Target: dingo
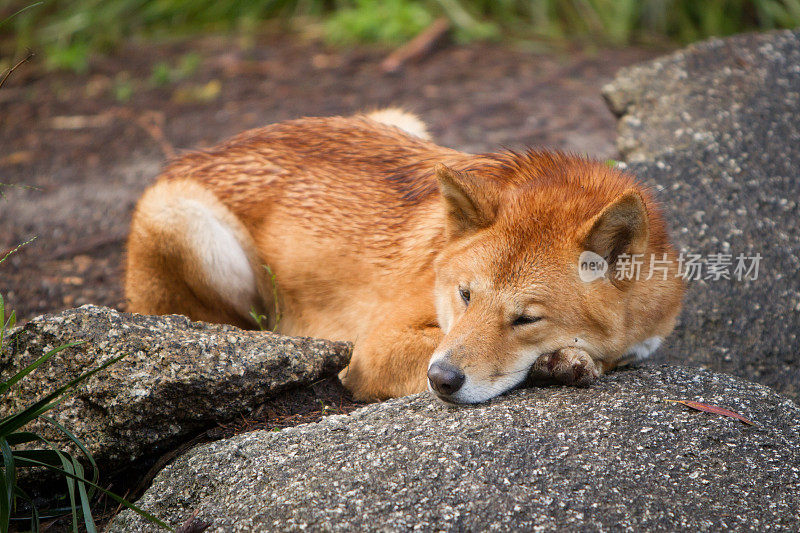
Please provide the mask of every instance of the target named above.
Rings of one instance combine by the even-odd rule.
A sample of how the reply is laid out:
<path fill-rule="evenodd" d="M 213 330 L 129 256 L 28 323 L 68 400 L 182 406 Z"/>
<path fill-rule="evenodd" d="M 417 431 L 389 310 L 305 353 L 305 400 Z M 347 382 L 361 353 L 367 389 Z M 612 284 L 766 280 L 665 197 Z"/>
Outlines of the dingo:
<path fill-rule="evenodd" d="M 432 144 L 423 123 L 408 113 L 392 109 L 355 117 L 304 118 L 246 132 L 212 149 L 188 154 L 171 163 L 140 200 L 134 214 L 128 243 L 126 293 L 132 312 L 152 314 L 181 313 L 193 319 L 253 327 L 250 309 L 269 314 L 276 292 L 282 320 L 270 315 L 271 326 L 282 334 L 354 341 L 352 361 L 339 377 L 358 399 L 376 400 L 430 389 L 445 401 L 474 403 L 487 400 L 519 385 L 528 377 L 584 386 L 619 364 L 649 355 L 672 330 L 681 305 L 683 285 L 661 215 L 650 195 L 629 175 L 606 164 L 564 154 L 539 151 L 471 155 Z M 625 257 L 642 257 L 639 277 L 615 276 Z M 581 271 L 579 257 L 591 251 L 590 276 Z M 653 257 L 661 262 L 663 273 L 647 276 Z M 265 266 L 275 275 L 275 288 Z"/>

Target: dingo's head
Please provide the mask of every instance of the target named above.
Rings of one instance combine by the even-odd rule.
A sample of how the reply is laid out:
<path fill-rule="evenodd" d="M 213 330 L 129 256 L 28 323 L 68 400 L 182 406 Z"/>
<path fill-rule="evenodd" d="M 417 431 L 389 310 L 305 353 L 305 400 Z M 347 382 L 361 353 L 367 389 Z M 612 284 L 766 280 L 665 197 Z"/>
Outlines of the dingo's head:
<path fill-rule="evenodd" d="M 681 302 L 683 283 L 677 276 L 674 252 L 665 234 L 663 221 L 648 194 L 629 176 L 602 163 L 560 154 L 529 152 L 523 155 L 509 154 L 460 172 L 439 164 L 436 171 L 446 214 L 446 243 L 435 264 L 436 276 L 435 295 L 439 324 L 446 335 L 429 362 L 429 386 L 441 399 L 469 404 L 489 399 L 522 384 L 537 357 L 566 347 L 581 348 L 606 368 L 611 368 L 627 355 L 641 352 L 644 341 L 665 336 L 672 330 Z"/>

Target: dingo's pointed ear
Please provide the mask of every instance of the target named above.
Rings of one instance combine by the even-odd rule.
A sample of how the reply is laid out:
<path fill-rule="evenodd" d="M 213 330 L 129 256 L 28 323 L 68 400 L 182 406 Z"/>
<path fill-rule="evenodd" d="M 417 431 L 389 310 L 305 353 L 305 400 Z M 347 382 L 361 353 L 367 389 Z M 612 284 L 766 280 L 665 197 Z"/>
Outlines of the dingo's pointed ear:
<path fill-rule="evenodd" d="M 617 262 L 621 254 L 644 254 L 647 249 L 649 237 L 649 226 L 647 209 L 641 194 L 633 189 L 629 189 L 608 205 L 588 223 L 583 235 L 583 243 L 584 250 L 588 250 L 596 253 L 604 258 L 608 264 L 608 274 L 611 281 L 615 279 Z"/>
<path fill-rule="evenodd" d="M 435 168 L 440 191 L 444 202 L 447 216 L 447 237 L 457 237 L 489 226 L 494 220 L 496 213 L 496 202 L 492 201 L 491 194 L 495 188 L 479 180 L 473 175 L 468 172 L 457 171 L 440 163 Z"/>

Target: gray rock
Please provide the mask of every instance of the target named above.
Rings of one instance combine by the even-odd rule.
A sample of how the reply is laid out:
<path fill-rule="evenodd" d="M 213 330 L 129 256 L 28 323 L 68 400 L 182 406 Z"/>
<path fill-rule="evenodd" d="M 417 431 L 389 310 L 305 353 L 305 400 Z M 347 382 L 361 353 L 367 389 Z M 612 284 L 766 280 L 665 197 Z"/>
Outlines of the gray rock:
<path fill-rule="evenodd" d="M 587 389 L 557 388 L 524 389 L 479 406 L 448 406 L 424 394 L 367 406 L 347 416 L 332 416 L 315 423 L 275 432 L 252 432 L 195 448 L 163 470 L 138 504 L 176 526 L 198 510 L 198 518 L 212 522 L 211 531 L 333 530 L 430 531 L 547 530 L 638 531 L 800 530 L 800 407 L 760 385 L 697 369 L 662 367 L 616 372 Z M 733 409 L 757 423 L 751 427 L 731 418 L 695 411 L 665 400 L 693 399 Z M 158 531 L 127 510 L 116 517 L 108 531 Z"/>
<path fill-rule="evenodd" d="M 5 379 L 50 349 L 79 339 L 86 343 L 59 353 L 18 384 L 11 392 L 0 399 L 0 416 L 19 410 L 72 378 L 121 354 L 127 354 L 125 358 L 89 379 L 49 414 L 80 438 L 92 453 L 105 475 L 145 456 L 156 456 L 195 433 L 258 407 L 267 399 L 292 386 L 307 384 L 344 367 L 349 360 L 351 348 L 347 343 L 281 336 L 268 332 L 243 331 L 231 326 L 193 322 L 182 316 L 146 316 L 121 313 L 111 309 L 88 305 L 53 315 L 44 315 L 13 331 L 0 358 L 0 379 Z M 68 443 L 47 424 L 38 422 L 30 426 L 33 430 L 63 445 Z"/>
<path fill-rule="evenodd" d="M 614 112 L 620 115 L 618 147 L 628 161 L 631 170 L 652 186 L 671 223 L 673 234 L 682 250 L 703 255 L 718 253 L 732 255 L 732 275 L 738 254 L 761 255 L 758 277 L 754 281 L 722 280 L 690 281 L 681 323 L 660 357 L 662 361 L 690 364 L 736 374 L 771 386 L 798 401 L 800 395 L 800 170 L 800 31 L 782 31 L 706 41 L 647 64 L 623 70 L 603 91 Z"/>

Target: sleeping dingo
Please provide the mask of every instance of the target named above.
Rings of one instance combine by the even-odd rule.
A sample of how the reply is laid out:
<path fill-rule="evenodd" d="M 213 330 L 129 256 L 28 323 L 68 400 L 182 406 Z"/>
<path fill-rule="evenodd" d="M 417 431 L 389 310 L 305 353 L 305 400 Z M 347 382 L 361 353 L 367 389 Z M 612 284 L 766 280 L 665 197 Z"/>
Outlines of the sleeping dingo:
<path fill-rule="evenodd" d="M 352 117 L 306 118 L 248 131 L 210 150 L 187 154 L 172 163 L 142 197 L 134 213 L 128 245 L 126 291 L 131 311 L 150 314 L 180 313 L 195 319 L 254 328 L 249 311 L 270 314 L 276 293 L 282 320 L 269 319 L 280 334 L 353 341 L 353 359 L 339 377 L 359 400 L 378 400 L 430 389 L 444 401 L 469 403 L 480 402 L 508 391 L 530 378 L 584 386 L 619 364 L 649 355 L 672 330 L 681 305 L 683 286 L 661 216 L 651 196 L 629 175 L 603 163 L 559 153 L 538 151 L 473 155 L 435 145 L 419 119 L 397 109 Z M 579 263 L 588 251 L 602 268 L 587 279 Z M 622 265 L 630 257 L 640 258 L 639 276 L 619 276 Z M 661 269 L 651 275 L 656 259 Z"/>

